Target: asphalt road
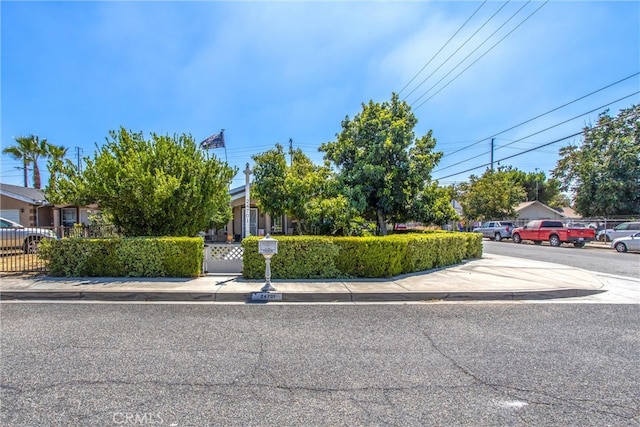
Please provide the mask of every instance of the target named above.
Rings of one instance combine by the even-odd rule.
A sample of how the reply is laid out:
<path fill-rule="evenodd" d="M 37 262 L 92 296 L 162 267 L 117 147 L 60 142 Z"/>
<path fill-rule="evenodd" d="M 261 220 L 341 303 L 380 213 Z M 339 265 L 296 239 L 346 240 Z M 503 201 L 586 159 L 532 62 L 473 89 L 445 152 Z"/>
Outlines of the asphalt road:
<path fill-rule="evenodd" d="M 4 426 L 87 426 L 134 425 L 201 426 L 207 425 L 338 426 L 342 425 L 455 426 L 628 426 L 640 424 L 640 347 L 638 305 L 464 304 L 362 305 L 278 305 L 2 303 L 1 368 L 2 400 L 0 423 Z"/>
<path fill-rule="evenodd" d="M 640 278 L 640 253 L 619 253 L 612 249 L 590 248 L 575 248 L 571 246 L 553 247 L 547 245 L 521 244 L 516 244 L 508 240 L 498 242 L 483 240 L 483 251 L 492 254 L 524 258 L 528 259 L 567 265 L 599 273 L 611 274 L 637 278 Z"/>

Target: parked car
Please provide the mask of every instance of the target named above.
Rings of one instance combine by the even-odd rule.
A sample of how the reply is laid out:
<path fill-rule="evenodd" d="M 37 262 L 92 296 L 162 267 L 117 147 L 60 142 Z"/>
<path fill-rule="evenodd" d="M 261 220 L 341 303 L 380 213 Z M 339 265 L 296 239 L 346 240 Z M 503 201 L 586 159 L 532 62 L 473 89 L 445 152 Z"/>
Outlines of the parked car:
<path fill-rule="evenodd" d="M 25 227 L 18 223 L 4 218 L 0 218 L 0 250 L 13 250 L 17 249 L 22 250 L 26 253 L 36 253 L 39 244 L 42 239 L 56 239 L 57 237 L 53 231 L 46 229 Z"/>
<path fill-rule="evenodd" d="M 473 229 L 473 232 L 477 232 L 482 233 L 484 237 L 491 239 L 491 240 L 500 241 L 505 238 L 511 238 L 512 234 L 512 231 L 515 227 L 513 222 L 507 221 L 489 221 L 484 223 L 479 227 Z"/>
<path fill-rule="evenodd" d="M 601 230 L 596 237 L 598 241 L 611 241 L 619 237 L 624 237 L 633 234 L 637 233 L 640 229 L 640 222 L 625 222 L 612 229 Z"/>
<path fill-rule="evenodd" d="M 536 244 L 540 244 L 544 241 L 548 241 L 551 246 L 559 246 L 563 243 L 573 243 L 574 247 L 578 248 L 584 246 L 586 242 L 591 241 L 595 239 L 595 232 L 592 228 L 580 227 L 565 227 L 561 221 L 547 220 L 537 220 L 528 222 L 525 226 L 514 229 L 512 233 L 512 240 L 516 243 L 520 243 L 524 240 L 528 240 L 532 241 Z"/>
<path fill-rule="evenodd" d="M 636 251 L 640 251 L 640 232 L 637 232 L 629 236 L 621 237 L 612 240 L 611 247 L 616 249 L 619 252 Z"/>

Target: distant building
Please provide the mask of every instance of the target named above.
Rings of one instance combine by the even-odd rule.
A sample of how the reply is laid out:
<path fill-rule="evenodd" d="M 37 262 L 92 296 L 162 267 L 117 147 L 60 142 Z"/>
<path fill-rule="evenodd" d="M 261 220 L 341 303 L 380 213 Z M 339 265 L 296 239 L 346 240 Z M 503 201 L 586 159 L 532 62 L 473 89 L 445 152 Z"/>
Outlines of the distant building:
<path fill-rule="evenodd" d="M 522 223 L 533 220 L 539 220 L 546 219 L 559 220 L 578 219 L 582 217 L 569 207 L 557 209 L 552 208 L 538 201 L 530 201 L 528 202 L 524 202 L 520 204 L 515 208 L 518 222 L 522 222 Z"/>

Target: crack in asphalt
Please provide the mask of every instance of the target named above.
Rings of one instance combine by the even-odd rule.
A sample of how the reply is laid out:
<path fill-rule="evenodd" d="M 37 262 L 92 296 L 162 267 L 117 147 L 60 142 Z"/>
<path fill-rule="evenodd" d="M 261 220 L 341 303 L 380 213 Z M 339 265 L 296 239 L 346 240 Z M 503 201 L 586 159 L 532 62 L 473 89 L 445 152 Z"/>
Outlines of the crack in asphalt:
<path fill-rule="evenodd" d="M 597 413 L 604 415 L 610 415 L 630 420 L 640 417 L 640 412 L 637 407 L 632 407 L 604 402 L 592 399 L 582 399 L 574 398 L 572 399 L 556 396 L 547 392 L 533 389 L 526 389 L 518 387 L 494 383 L 485 380 L 476 375 L 463 366 L 452 357 L 447 354 L 438 346 L 430 335 L 424 330 L 423 334 L 435 351 L 450 362 L 456 368 L 480 384 L 493 389 L 496 393 L 501 394 L 501 390 L 509 390 L 522 393 L 531 394 L 538 394 L 553 400 L 567 404 L 579 409 Z M 631 415 L 602 410 L 581 405 L 578 403 L 584 403 L 602 405 L 611 409 L 619 409 L 631 411 Z M 528 398 L 507 394 L 511 398 L 517 398 L 524 401 L 528 404 L 552 406 L 557 405 L 557 403 L 543 403 L 531 401 Z"/>

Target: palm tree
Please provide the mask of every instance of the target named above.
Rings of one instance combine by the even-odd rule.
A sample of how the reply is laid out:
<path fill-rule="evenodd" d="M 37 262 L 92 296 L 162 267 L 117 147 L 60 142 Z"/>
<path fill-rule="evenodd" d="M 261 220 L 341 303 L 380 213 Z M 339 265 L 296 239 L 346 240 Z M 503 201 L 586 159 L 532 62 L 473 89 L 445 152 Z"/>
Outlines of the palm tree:
<path fill-rule="evenodd" d="M 24 183 L 25 187 L 28 187 L 28 166 L 33 164 L 34 188 L 39 189 L 41 188 L 40 172 L 37 161 L 41 157 L 48 157 L 49 145 L 46 139 L 40 140 L 38 136 L 34 135 L 30 135 L 27 137 L 22 136 L 14 138 L 17 143 L 18 144 L 4 148 L 2 153 L 11 155 L 14 158 L 18 160 L 22 160 L 24 165 Z"/>
<path fill-rule="evenodd" d="M 64 163 L 63 162 L 64 158 L 67 154 L 68 148 L 63 146 L 57 146 L 49 143 L 48 148 L 48 152 L 49 158 L 47 166 L 50 174 L 48 190 L 55 190 L 56 184 L 58 177 L 62 172 L 63 167 Z"/>
<path fill-rule="evenodd" d="M 7 147 L 2 150 L 3 154 L 8 154 L 15 159 L 23 161 L 24 179 L 24 186 L 28 188 L 28 167 L 33 161 L 32 155 L 33 147 L 31 143 L 31 139 L 26 137 L 18 137 L 13 139 L 15 139 L 17 143 L 16 145 Z"/>

